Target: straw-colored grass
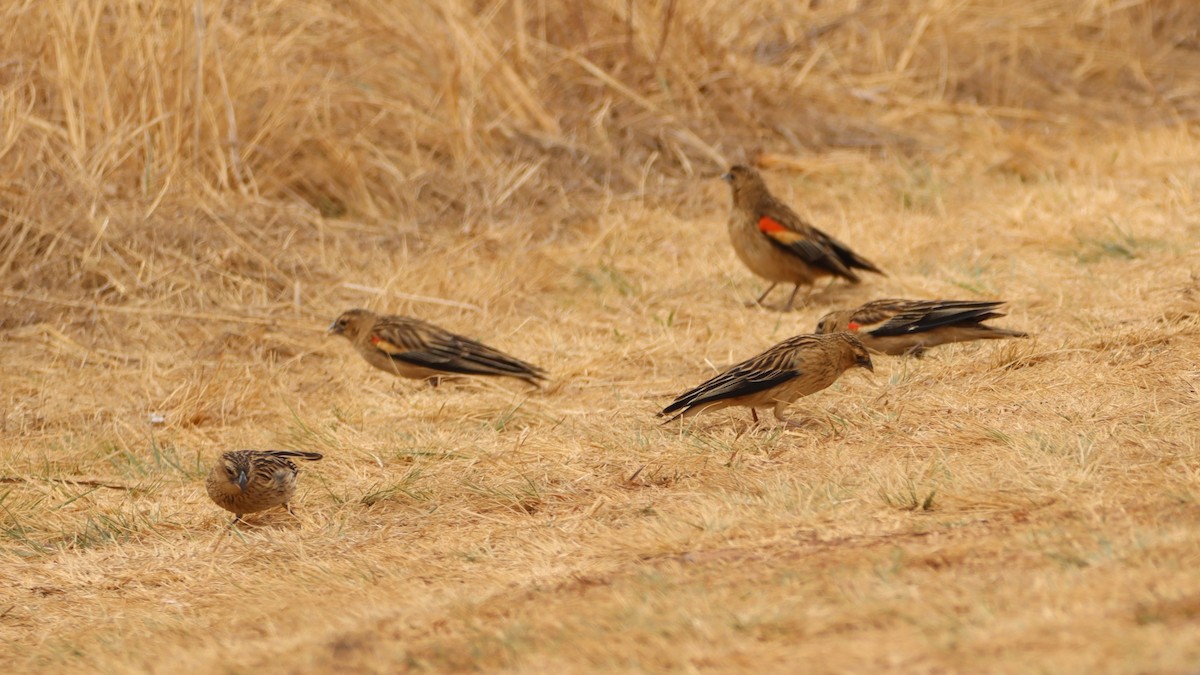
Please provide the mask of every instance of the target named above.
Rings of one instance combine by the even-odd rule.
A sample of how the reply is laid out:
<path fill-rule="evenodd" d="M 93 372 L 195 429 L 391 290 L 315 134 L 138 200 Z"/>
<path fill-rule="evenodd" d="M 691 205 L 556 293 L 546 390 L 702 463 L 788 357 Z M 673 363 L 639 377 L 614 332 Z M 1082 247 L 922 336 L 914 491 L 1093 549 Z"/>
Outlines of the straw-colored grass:
<path fill-rule="evenodd" d="M 579 0 L 572 2 L 24 2 L 0 6 L 0 571 L 0 660 L 6 671 L 140 672 L 663 671 L 752 672 L 1186 672 L 1200 665 L 1200 171 L 1200 6 L 1188 0 L 830 2 Z M 919 360 L 878 357 L 874 376 L 858 371 L 792 409 L 813 424 L 787 431 L 733 409 L 662 427 L 652 413 L 715 370 L 811 327 L 828 309 L 886 296 L 1009 299 L 1004 325 L 1034 333 L 1033 339 L 946 346 Z M 742 306 L 763 287 L 736 261 L 724 234 L 728 189 L 713 177 L 730 161 L 758 161 L 778 195 L 890 272 L 856 287 L 835 286 L 792 315 Z M 420 316 L 548 368 L 554 383 L 538 392 L 517 383 L 471 381 L 432 388 L 374 371 L 323 328 L 352 306 Z M 326 453 L 302 472 L 295 517 L 267 511 L 234 530 L 204 493 L 203 476 L 222 450 L 280 446 Z"/>

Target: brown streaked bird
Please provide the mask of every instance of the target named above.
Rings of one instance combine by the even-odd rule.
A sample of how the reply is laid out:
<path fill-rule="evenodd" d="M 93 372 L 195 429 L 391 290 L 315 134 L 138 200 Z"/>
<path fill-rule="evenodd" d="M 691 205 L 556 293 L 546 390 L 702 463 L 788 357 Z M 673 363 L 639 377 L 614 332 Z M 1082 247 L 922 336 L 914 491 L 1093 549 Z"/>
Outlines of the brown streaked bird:
<path fill-rule="evenodd" d="M 292 514 L 289 503 L 295 491 L 298 469 L 292 459 L 311 461 L 321 460 L 324 456 L 318 453 L 287 450 L 238 450 L 224 453 L 209 474 L 206 483 L 207 494 L 218 506 L 235 514 L 233 523 L 237 523 L 244 514 L 256 512 L 282 505 Z"/>
<path fill-rule="evenodd" d="M 843 243 L 807 223 L 789 207 L 771 194 L 761 176 L 755 169 L 742 165 L 735 165 L 722 178 L 730 183 L 733 199 L 728 228 L 731 242 L 739 258 L 753 273 L 772 282 L 755 302 L 760 305 L 770 292 L 781 282 L 795 284 L 784 311 L 791 311 L 800 286 L 810 286 L 823 277 L 841 278 L 855 284 L 861 281 L 855 269 L 885 275 L 877 266 L 856 253 Z"/>
<path fill-rule="evenodd" d="M 756 408 L 773 406 L 775 417 L 787 425 L 800 426 L 783 415 L 785 408 L 798 399 L 829 387 L 848 369 L 859 366 L 873 372 L 873 366 L 868 350 L 856 337 L 845 331 L 826 335 L 801 335 L 790 338 L 754 357 L 735 365 L 700 385 L 682 394 L 658 415 L 677 413 L 666 422 L 732 406 L 751 407 L 753 419 L 757 421 Z"/>
<path fill-rule="evenodd" d="M 1028 337 L 1025 332 L 984 325 L 985 321 L 1006 315 L 996 310 L 1005 302 L 998 301 L 921 300 L 880 299 L 853 309 L 831 312 L 820 319 L 816 333 L 824 334 L 846 331 L 854 333 L 869 350 L 890 355 L 908 354 L 921 357 L 926 349 L 947 343 L 985 339 Z"/>
<path fill-rule="evenodd" d="M 536 386 L 546 377 L 543 370 L 476 341 L 450 332 L 431 324 L 414 318 L 391 315 L 379 316 L 365 309 L 351 309 L 339 316 L 328 329 L 329 333 L 345 336 L 369 364 L 397 376 L 426 380 L 435 386 L 441 378 L 466 375 L 515 377 Z"/>

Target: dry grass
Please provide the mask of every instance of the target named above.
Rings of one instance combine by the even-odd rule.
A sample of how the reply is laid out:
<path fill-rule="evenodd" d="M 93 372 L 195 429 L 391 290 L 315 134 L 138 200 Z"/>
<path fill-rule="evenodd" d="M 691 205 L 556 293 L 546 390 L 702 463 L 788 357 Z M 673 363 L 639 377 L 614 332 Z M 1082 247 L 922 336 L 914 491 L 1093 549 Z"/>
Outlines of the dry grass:
<path fill-rule="evenodd" d="M 819 3 L 583 0 L 576 2 L 43 3 L 29 0 L 0 8 L 0 340 L 5 368 L 0 378 L 0 660 L 19 671 L 593 671 L 1186 672 L 1200 662 L 1200 273 L 1199 7 L 1188 1 L 1001 2 Z M 923 360 L 879 359 L 875 375 L 854 374 L 795 408 L 817 421 L 809 431 L 783 431 L 729 411 L 662 428 L 652 413 L 720 367 L 812 326 L 828 308 L 888 295 L 1010 299 L 1009 324 L 1036 339 L 940 348 Z M 726 187 L 711 178 L 725 162 L 758 159 L 778 193 L 892 273 L 858 287 L 837 287 L 792 316 L 742 307 L 762 286 L 738 265 L 725 239 Z M 339 311 L 357 305 L 422 316 L 547 367 L 556 381 L 544 392 L 485 381 L 428 389 L 375 372 L 322 330 Z M 233 533 L 202 491 L 205 469 L 226 448 L 273 446 L 325 452 L 302 476 L 297 519 L 272 511 Z"/>

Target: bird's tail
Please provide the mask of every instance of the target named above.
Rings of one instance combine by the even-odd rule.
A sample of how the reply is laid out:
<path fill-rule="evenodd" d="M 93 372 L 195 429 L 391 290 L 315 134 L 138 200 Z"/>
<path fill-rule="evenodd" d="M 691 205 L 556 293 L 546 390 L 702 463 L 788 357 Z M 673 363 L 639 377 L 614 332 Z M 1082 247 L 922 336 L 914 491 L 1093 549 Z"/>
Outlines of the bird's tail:
<path fill-rule="evenodd" d="M 1029 337 L 1029 333 L 1023 331 L 987 326 L 991 331 L 997 334 L 997 337 L 1025 338 Z"/>
<path fill-rule="evenodd" d="M 272 452 L 273 455 L 281 457 L 311 461 L 317 461 L 323 459 L 323 455 L 319 453 L 290 450 L 278 450 Z"/>

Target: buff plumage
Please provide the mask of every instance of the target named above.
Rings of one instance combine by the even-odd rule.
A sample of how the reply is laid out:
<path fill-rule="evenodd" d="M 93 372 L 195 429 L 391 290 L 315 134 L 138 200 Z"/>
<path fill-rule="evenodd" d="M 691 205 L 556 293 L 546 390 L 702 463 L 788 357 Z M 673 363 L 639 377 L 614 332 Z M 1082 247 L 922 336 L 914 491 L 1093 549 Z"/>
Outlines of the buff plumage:
<path fill-rule="evenodd" d="M 843 243 L 806 222 L 789 207 L 771 194 L 760 174 L 753 168 L 737 165 L 722 177 L 730 184 L 733 198 L 728 227 L 731 242 L 740 260 L 755 274 L 772 282 L 756 301 L 759 305 L 779 283 L 793 283 L 794 287 L 785 308 L 791 310 L 801 286 L 808 286 L 825 277 L 839 278 L 855 284 L 861 281 L 856 269 L 884 275 L 876 265 L 855 252 Z"/>
<path fill-rule="evenodd" d="M 840 332 L 827 335 L 802 335 L 789 338 L 758 355 L 735 365 L 700 385 L 680 395 L 661 412 L 660 416 L 675 414 L 669 421 L 731 406 L 760 407 L 772 407 L 776 418 L 784 423 L 793 424 L 784 414 L 785 409 L 796 400 L 829 387 L 848 369 L 858 367 L 874 370 L 868 351 L 858 339 L 849 333 Z"/>

